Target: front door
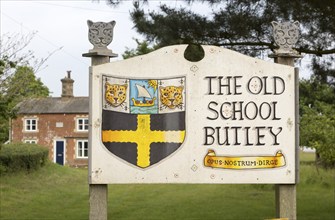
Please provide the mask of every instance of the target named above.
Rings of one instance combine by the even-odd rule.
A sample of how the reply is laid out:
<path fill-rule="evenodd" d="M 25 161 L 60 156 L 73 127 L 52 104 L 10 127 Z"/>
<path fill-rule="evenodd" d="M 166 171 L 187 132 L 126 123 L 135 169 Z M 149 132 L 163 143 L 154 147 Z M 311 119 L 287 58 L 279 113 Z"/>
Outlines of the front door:
<path fill-rule="evenodd" d="M 64 165 L 64 141 L 56 141 L 55 158 L 55 162 L 61 165 Z"/>

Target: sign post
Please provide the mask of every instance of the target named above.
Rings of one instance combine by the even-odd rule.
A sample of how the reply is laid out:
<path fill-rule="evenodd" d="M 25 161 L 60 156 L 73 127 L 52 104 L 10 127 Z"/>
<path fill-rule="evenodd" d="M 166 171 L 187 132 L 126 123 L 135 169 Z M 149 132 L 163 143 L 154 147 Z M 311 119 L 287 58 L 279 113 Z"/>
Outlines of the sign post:
<path fill-rule="evenodd" d="M 280 23 L 276 22 L 272 22 L 274 39 L 276 43 L 279 47 L 279 49 L 275 50 L 275 54 L 269 56 L 274 59 L 275 63 L 286 65 L 294 67 L 294 62 L 296 58 L 302 58 L 293 48 L 298 39 L 299 35 L 299 22 L 295 22 L 284 22 Z M 296 183 L 295 184 L 279 184 L 275 185 L 275 195 L 276 213 L 276 217 L 281 218 L 286 218 L 294 220 L 297 219 L 296 202 Z M 296 87 L 295 85 L 296 95 L 295 101 L 296 109 L 296 123 L 295 127 L 296 133 L 295 137 L 296 161 L 296 181 L 297 183 L 299 179 L 299 122 L 298 124 L 299 116 L 299 72 L 297 68 L 295 69 Z M 279 32 L 284 34 L 279 34 Z"/>
<path fill-rule="evenodd" d="M 116 21 L 108 22 L 110 23 L 98 22 L 94 23 L 90 20 L 88 21 L 89 31 L 89 40 L 95 47 L 87 53 L 83 54 L 83 57 L 91 57 L 91 66 L 94 66 L 111 62 L 110 61 L 110 58 L 117 57 L 117 54 L 115 54 L 110 50 L 106 47 L 111 43 L 113 36 L 113 29 Z M 89 220 L 107 220 L 108 188 L 108 184 L 89 184 Z M 92 79 L 92 75 L 90 72 L 89 79 L 89 99 L 90 97 L 89 116 L 90 125 L 89 134 L 89 147 L 91 150 L 94 146 L 92 144 L 92 120 L 91 116 L 92 108 L 92 89 L 91 85 Z M 108 35 L 100 39 L 97 33 L 105 29 L 109 29 Z"/>
<path fill-rule="evenodd" d="M 92 65 L 90 69 L 90 108 L 89 157 L 90 219 L 107 219 L 107 184 L 176 183 L 241 184 L 277 184 L 276 196 L 277 200 L 277 216 L 295 219 L 296 202 L 295 187 L 298 174 L 297 166 L 298 142 L 298 86 L 298 72 L 290 65 L 281 65 L 249 57 L 227 49 L 209 45 L 201 47 L 205 55 L 201 60 L 194 62 L 187 60 L 184 55 L 188 45 L 176 45 L 165 47 L 145 55 L 110 63 L 109 58 L 117 56 L 106 47 L 112 40 L 112 32 L 115 22 L 89 22 L 89 40 L 95 47 L 83 56 L 92 58 Z M 280 47 L 274 56 L 278 63 L 292 62 L 291 48 L 286 45 L 289 41 L 285 40 L 282 48 L 281 41 L 277 42 Z"/>

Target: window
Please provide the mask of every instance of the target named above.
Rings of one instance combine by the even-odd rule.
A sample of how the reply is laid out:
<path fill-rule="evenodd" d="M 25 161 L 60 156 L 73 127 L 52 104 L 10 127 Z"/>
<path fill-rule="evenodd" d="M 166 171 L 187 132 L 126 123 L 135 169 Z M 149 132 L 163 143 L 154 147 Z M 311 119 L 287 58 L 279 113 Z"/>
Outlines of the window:
<path fill-rule="evenodd" d="M 77 143 L 77 158 L 88 158 L 88 140 L 78 140 Z"/>
<path fill-rule="evenodd" d="M 38 142 L 35 140 L 24 140 L 24 143 L 35 144 Z"/>
<path fill-rule="evenodd" d="M 88 118 L 78 118 L 77 121 L 77 131 L 88 131 L 89 121 L 88 123 Z"/>
<path fill-rule="evenodd" d="M 25 125 L 24 127 L 25 131 L 37 131 L 37 119 L 25 119 Z"/>

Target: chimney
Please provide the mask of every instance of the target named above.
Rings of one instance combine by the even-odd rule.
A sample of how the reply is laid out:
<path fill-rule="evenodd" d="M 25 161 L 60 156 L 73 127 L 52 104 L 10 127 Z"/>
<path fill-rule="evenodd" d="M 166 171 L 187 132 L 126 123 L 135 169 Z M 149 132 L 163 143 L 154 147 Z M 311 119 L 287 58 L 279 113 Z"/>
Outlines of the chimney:
<path fill-rule="evenodd" d="M 61 78 L 62 86 L 62 93 L 61 97 L 73 97 L 73 85 L 74 81 L 75 80 L 71 79 L 71 71 L 67 71 L 67 77 L 66 77 L 62 79 Z"/>

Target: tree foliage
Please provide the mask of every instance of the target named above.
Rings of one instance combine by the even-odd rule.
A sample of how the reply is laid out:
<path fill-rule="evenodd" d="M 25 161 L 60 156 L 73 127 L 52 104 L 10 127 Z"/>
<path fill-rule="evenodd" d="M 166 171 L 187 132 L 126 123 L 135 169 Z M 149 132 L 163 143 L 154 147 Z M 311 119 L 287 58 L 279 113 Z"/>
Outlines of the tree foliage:
<path fill-rule="evenodd" d="M 137 48 L 134 49 L 126 48 L 126 50 L 122 56 L 123 56 L 123 59 L 127 59 L 135 56 L 142 55 L 146 54 L 155 50 L 155 47 L 150 47 L 150 46 L 147 41 L 141 41 L 137 39 L 135 39 L 135 40 L 137 44 Z"/>
<path fill-rule="evenodd" d="M 30 34 L 26 36 L 5 34 L 1 37 L 0 46 L 0 144 L 8 139 L 9 118 L 15 117 L 15 105 L 17 104 L 25 98 L 36 97 L 44 97 L 49 95 L 49 89 L 35 76 L 35 72 L 43 66 L 47 59 L 35 59 L 33 52 L 26 49 L 35 34 Z"/>
<path fill-rule="evenodd" d="M 322 83 L 315 77 L 313 77 L 309 80 L 302 80 L 300 83 L 300 116 L 301 114 L 300 123 L 300 141 L 301 145 L 311 147 L 316 149 L 319 161 L 326 167 L 335 167 L 335 102 L 335 86 L 324 83 Z"/>
<path fill-rule="evenodd" d="M 6 141 L 8 137 L 9 119 L 15 117 L 16 111 L 15 106 L 20 102 L 27 98 L 43 97 L 47 97 L 49 94 L 49 89 L 43 84 L 39 78 L 36 78 L 35 74 L 33 71 L 32 67 L 26 66 L 17 66 L 15 72 L 7 81 L 6 88 L 1 88 L 6 92 L 0 93 L 1 102 L 0 100 L 0 109 L 1 113 L 0 120 L 1 123 L 0 128 L 0 143 Z"/>
<path fill-rule="evenodd" d="M 145 12 L 144 6 L 138 6 L 142 2 L 149 2 L 149 6 L 151 1 L 135 1 L 131 17 L 137 32 L 143 35 L 145 39 L 156 44 L 160 47 L 175 44 L 206 44 L 229 47 L 238 51 L 255 54 L 259 50 L 273 50 L 276 46 L 271 36 L 270 22 L 275 21 L 297 20 L 301 23 L 302 37 L 296 49 L 301 53 L 318 55 L 335 54 L 335 45 L 333 40 L 335 37 L 335 5 L 333 0 L 318 1 L 314 0 L 309 0 L 301 1 L 295 0 L 291 1 L 279 0 L 227 0 L 223 1 L 213 0 L 184 0 L 184 2 L 191 4 L 201 4 L 204 13 L 200 14 L 192 11 L 187 6 L 179 8 L 162 4 L 158 11 Z M 122 1 L 107 0 L 110 4 L 116 5 Z"/>
<path fill-rule="evenodd" d="M 32 67 L 26 66 L 18 66 L 15 73 L 11 79 L 9 80 L 9 84 L 6 95 L 8 97 L 11 99 L 11 104 L 10 108 L 13 108 L 16 104 L 20 102 L 24 99 L 26 98 L 47 97 L 49 94 L 49 89 L 43 84 L 39 78 L 36 78 L 35 74 L 33 71 Z"/>

